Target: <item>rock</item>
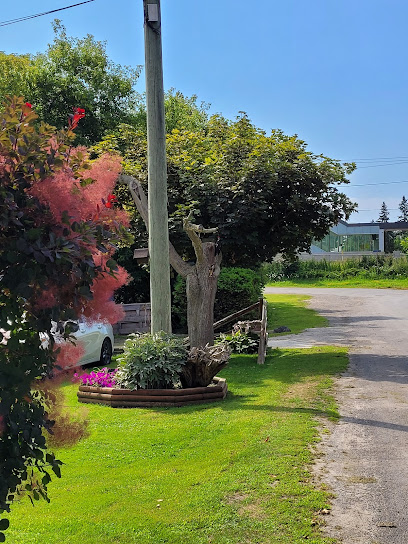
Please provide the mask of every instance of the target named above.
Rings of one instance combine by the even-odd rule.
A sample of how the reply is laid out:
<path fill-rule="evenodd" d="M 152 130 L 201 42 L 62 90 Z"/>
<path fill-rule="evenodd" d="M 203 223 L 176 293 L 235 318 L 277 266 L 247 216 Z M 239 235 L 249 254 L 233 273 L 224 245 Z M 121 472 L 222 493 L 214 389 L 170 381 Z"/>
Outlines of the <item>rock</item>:
<path fill-rule="evenodd" d="M 285 326 L 281 326 L 276 328 L 272 331 L 275 333 L 292 332 L 290 331 L 292 330 Z"/>

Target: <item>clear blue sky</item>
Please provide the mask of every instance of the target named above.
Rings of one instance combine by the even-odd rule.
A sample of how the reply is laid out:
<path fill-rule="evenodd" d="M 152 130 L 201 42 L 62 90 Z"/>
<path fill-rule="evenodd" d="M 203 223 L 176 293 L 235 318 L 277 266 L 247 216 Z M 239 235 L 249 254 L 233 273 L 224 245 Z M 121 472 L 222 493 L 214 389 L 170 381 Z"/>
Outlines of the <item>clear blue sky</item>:
<path fill-rule="evenodd" d="M 268 132 L 273 128 L 280 128 L 290 134 L 296 133 L 307 142 L 311 151 L 346 161 L 357 160 L 359 168 L 351 177 L 351 184 L 344 189 L 348 196 L 359 203 L 359 214 L 352 214 L 351 221 L 377 220 L 382 201 L 387 203 L 391 220 L 397 219 L 399 202 L 404 194 L 408 199 L 408 73 L 407 69 L 408 45 L 408 2 L 404 0 L 203 0 L 162 0 L 163 51 L 165 89 L 173 87 L 187 95 L 197 94 L 199 99 L 211 104 L 211 110 L 232 119 L 241 111 L 246 111 L 254 123 Z M 81 37 L 89 33 L 99 40 L 106 40 L 108 54 L 113 61 L 125 65 L 142 65 L 144 61 L 142 0 L 96 0 L 90 3 L 55 14 L 0 28 L 0 49 L 8 53 L 33 53 L 45 51 L 53 37 L 51 22 L 56 16 L 62 20 L 70 36 Z M 0 22 L 73 4 L 81 0 L 21 0 L 17 2 L 1 2 Z M 144 72 L 138 85 L 141 92 L 144 87 Z"/>

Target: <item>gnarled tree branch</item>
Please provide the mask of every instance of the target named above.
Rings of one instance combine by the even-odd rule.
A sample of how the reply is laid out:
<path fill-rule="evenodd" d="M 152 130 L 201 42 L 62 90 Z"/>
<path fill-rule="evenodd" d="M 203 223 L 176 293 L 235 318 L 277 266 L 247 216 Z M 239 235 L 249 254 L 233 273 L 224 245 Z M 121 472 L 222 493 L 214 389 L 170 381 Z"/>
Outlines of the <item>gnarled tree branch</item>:
<path fill-rule="evenodd" d="M 201 233 L 205 234 L 216 233 L 218 229 L 214 228 L 205 229 L 202 225 L 197 225 L 191 222 L 194 213 L 190 210 L 189 216 L 183 220 L 183 228 L 189 237 L 192 243 L 196 256 L 197 260 L 197 264 L 202 264 L 203 260 L 203 249 L 202 242 L 200 238 Z"/>
<path fill-rule="evenodd" d="M 134 201 L 137 209 L 141 216 L 145 224 L 147 231 L 148 229 L 148 200 L 140 181 L 132 176 L 121 174 L 119 181 L 127 185 Z M 187 263 L 183 260 L 176 250 L 173 245 L 169 241 L 169 258 L 171 266 L 182 276 L 185 277 L 193 271 L 194 266 Z"/>

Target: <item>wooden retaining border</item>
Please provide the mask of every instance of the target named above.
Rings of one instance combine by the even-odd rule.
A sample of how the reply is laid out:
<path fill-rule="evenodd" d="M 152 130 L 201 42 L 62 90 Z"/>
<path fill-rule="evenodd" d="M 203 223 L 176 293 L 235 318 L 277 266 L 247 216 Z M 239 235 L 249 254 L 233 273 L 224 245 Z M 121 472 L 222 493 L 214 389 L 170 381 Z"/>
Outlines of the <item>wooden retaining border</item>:
<path fill-rule="evenodd" d="M 213 402 L 223 400 L 226 396 L 228 389 L 226 379 L 215 377 L 213 380 L 215 385 L 211 385 L 206 387 L 200 387 L 181 389 L 144 389 L 134 390 L 115 388 L 108 388 L 80 385 L 77 394 L 79 402 L 86 403 L 95 403 L 107 405 L 113 407 L 164 407 L 169 406 L 178 407 L 187 405 Z"/>

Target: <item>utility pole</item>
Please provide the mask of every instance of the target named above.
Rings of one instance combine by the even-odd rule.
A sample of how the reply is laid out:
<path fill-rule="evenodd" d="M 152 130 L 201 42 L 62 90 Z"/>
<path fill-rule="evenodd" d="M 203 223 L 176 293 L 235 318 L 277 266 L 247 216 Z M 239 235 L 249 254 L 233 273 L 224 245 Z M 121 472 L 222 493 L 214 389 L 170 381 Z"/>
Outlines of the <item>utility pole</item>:
<path fill-rule="evenodd" d="M 151 333 L 160 331 L 171 332 L 171 302 L 170 279 L 167 190 L 166 138 L 165 123 L 162 54 L 160 0 L 143 0 L 144 12 L 145 60 L 147 120 L 148 158 L 148 204 L 149 226 L 150 280 L 151 314 Z"/>

